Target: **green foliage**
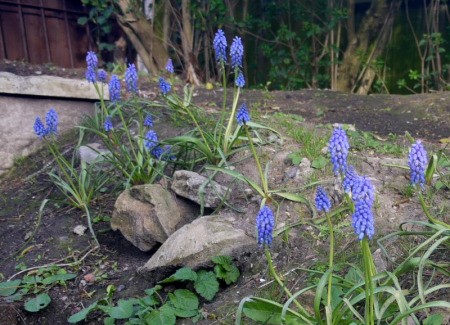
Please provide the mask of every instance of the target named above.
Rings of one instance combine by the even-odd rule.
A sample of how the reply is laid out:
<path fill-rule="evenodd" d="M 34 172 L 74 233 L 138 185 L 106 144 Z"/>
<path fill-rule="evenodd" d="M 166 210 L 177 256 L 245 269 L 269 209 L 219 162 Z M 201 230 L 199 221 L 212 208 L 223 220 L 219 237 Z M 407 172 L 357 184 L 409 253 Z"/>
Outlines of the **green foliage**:
<path fill-rule="evenodd" d="M 373 150 L 377 153 L 384 154 L 388 154 L 396 156 L 403 156 L 405 152 L 404 148 L 399 145 L 395 143 L 396 136 L 392 134 L 386 139 L 382 139 L 376 136 L 372 133 L 358 130 L 355 131 L 347 130 L 347 133 L 351 142 L 352 148 L 359 151 L 368 150 Z"/>
<path fill-rule="evenodd" d="M 113 304 L 113 296 L 115 289 L 112 285 L 108 287 L 106 297 L 100 300 L 95 302 L 86 308 L 68 318 L 68 323 L 77 323 L 85 320 L 90 313 L 96 310 L 100 310 L 106 315 L 105 322 L 110 322 L 113 324 L 115 320 L 128 320 L 127 324 L 154 324 L 171 325 L 176 323 L 177 318 L 191 318 L 194 322 L 202 317 L 199 311 L 200 300 L 197 294 L 207 300 L 212 300 L 219 290 L 219 284 L 218 279 L 224 280 L 228 285 L 237 281 L 239 274 L 239 270 L 233 265 L 230 257 L 226 256 L 216 256 L 211 259 L 215 264 L 215 270 L 220 268 L 220 276 L 216 276 L 214 272 L 209 271 L 202 269 L 195 271 L 187 267 L 180 268 L 171 276 L 161 281 L 154 287 L 144 291 L 146 295 L 140 298 L 121 299 L 115 304 Z M 177 282 L 187 282 L 194 286 L 195 293 L 188 289 L 174 289 L 171 286 L 164 300 L 161 291 L 163 287 L 160 284 L 168 285 Z"/>
<path fill-rule="evenodd" d="M 68 273 L 65 269 L 53 266 L 39 268 L 33 275 L 26 275 L 21 279 L 0 282 L 0 297 L 4 297 L 5 301 L 10 302 L 21 301 L 25 296 L 32 295 L 36 295 L 36 296 L 26 301 L 24 305 L 25 310 L 32 312 L 37 312 L 45 308 L 50 304 L 51 300 L 50 296 L 47 293 L 53 286 L 58 285 L 66 286 L 66 282 L 75 278 L 77 274 Z"/>

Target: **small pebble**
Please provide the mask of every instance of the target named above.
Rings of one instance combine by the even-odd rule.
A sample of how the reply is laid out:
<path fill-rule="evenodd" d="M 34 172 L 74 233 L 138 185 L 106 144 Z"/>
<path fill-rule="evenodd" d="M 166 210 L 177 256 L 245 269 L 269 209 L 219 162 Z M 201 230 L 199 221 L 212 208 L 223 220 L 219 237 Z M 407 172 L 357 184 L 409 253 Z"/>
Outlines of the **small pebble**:
<path fill-rule="evenodd" d="M 125 285 L 122 284 L 117 287 L 117 291 L 120 292 L 124 290 L 125 289 Z"/>
<path fill-rule="evenodd" d="M 84 280 L 87 282 L 92 283 L 94 282 L 96 277 L 95 276 L 93 273 L 89 273 L 84 276 Z"/>

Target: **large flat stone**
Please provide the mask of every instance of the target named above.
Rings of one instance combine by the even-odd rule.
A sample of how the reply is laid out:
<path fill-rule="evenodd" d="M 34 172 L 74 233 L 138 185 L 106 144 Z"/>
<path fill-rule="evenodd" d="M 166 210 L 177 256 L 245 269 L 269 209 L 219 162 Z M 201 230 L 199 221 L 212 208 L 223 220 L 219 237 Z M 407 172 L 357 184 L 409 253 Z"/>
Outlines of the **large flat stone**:
<path fill-rule="evenodd" d="M 85 99 L 98 100 L 98 96 L 96 92 L 93 84 L 89 83 L 85 80 L 77 79 L 71 79 L 53 76 L 42 75 L 38 76 L 20 76 L 7 72 L 0 72 L 0 93 L 19 95 L 42 96 L 58 98 L 57 97 L 76 99 Z M 109 90 L 105 85 L 104 89 L 105 99 L 109 99 Z"/>

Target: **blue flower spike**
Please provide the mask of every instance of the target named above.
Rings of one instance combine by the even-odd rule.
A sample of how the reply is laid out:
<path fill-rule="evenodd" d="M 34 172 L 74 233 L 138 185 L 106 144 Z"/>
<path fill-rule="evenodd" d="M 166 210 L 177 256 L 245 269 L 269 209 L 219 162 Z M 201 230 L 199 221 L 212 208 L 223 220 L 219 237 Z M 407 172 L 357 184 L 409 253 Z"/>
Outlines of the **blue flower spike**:
<path fill-rule="evenodd" d="M 47 134 L 50 134 L 57 135 L 58 126 L 59 120 L 58 122 L 58 117 L 57 113 L 54 108 L 52 108 L 47 112 L 46 117 L 46 121 L 47 131 L 46 129 Z"/>
<path fill-rule="evenodd" d="M 113 128 L 112 120 L 111 116 L 108 116 L 105 118 L 104 127 L 105 132 L 109 132 L 114 129 Z"/>
<path fill-rule="evenodd" d="M 425 148 L 420 140 L 417 140 L 412 146 L 410 152 L 409 151 L 408 163 L 410 170 L 410 181 L 413 186 L 419 184 L 423 188 L 425 184 L 425 173 L 427 166 L 428 161 L 427 154 Z"/>
<path fill-rule="evenodd" d="M 235 80 L 235 85 L 240 88 L 243 88 L 245 85 L 245 79 L 243 74 L 240 70 Z"/>
<path fill-rule="evenodd" d="M 44 137 L 47 135 L 47 132 L 45 127 L 40 117 L 36 117 L 36 119 L 34 125 L 34 130 L 37 136 L 42 139 Z"/>
<path fill-rule="evenodd" d="M 329 142 L 329 150 L 331 158 L 331 161 L 333 165 L 333 171 L 337 177 L 340 173 L 345 173 L 347 166 L 347 158 L 350 146 L 348 140 L 345 130 L 343 130 L 341 126 L 337 126 L 334 130 Z"/>
<path fill-rule="evenodd" d="M 256 219 L 256 223 L 258 235 L 258 244 L 261 246 L 270 246 L 273 240 L 273 235 L 272 235 L 275 223 L 273 211 L 267 206 L 265 204 L 260 210 L 258 214 Z"/>
<path fill-rule="evenodd" d="M 129 64 L 129 65 L 125 73 L 125 80 L 127 87 L 127 91 L 131 93 L 137 94 L 138 90 L 138 76 L 136 68 L 134 64 Z"/>
<path fill-rule="evenodd" d="M 117 75 L 112 75 L 111 79 L 109 83 L 109 90 L 110 98 L 111 102 L 115 103 L 119 101 L 121 96 L 121 83 Z"/>
<path fill-rule="evenodd" d="M 230 48 L 231 65 L 233 69 L 240 68 L 242 67 L 243 63 L 243 57 L 244 49 L 241 38 L 237 36 L 233 39 L 233 40 L 232 44 Z"/>
<path fill-rule="evenodd" d="M 349 166 L 346 170 L 344 178 L 343 183 L 342 183 L 344 191 L 347 193 L 352 193 L 355 183 L 360 176 L 358 175 L 353 166 Z"/>
<path fill-rule="evenodd" d="M 145 137 L 145 141 L 144 144 L 147 150 L 152 151 L 158 144 L 158 138 L 157 133 L 153 130 L 149 130 L 151 131 L 148 131 Z"/>
<path fill-rule="evenodd" d="M 149 114 L 147 114 L 144 119 L 144 123 L 143 121 L 144 126 L 149 127 L 153 127 L 153 119 L 151 115 Z"/>
<path fill-rule="evenodd" d="M 159 86 L 161 93 L 165 96 L 171 91 L 171 87 L 170 83 L 167 82 L 164 78 L 160 77 L 159 80 Z"/>
<path fill-rule="evenodd" d="M 247 124 L 251 120 L 249 112 L 246 104 L 244 103 L 243 103 L 238 111 L 236 115 L 237 123 L 240 125 Z"/>
<path fill-rule="evenodd" d="M 213 45 L 215 52 L 216 61 L 220 63 L 221 62 L 225 62 L 226 60 L 226 53 L 227 43 L 226 39 L 225 34 L 222 29 L 219 29 L 216 33 L 213 41 Z"/>
<path fill-rule="evenodd" d="M 352 225 L 357 236 L 360 241 L 365 237 L 371 240 L 375 232 L 374 223 L 374 216 L 372 211 L 375 198 L 375 191 L 373 186 L 369 178 L 364 176 L 362 177 L 358 177 L 353 186 L 352 191 L 352 198 L 354 202 L 355 206 L 355 211 L 352 217 Z"/>
<path fill-rule="evenodd" d="M 316 191 L 315 202 L 317 211 L 319 212 L 323 211 L 327 213 L 329 212 L 332 206 L 330 199 L 325 190 L 322 186 L 318 186 Z"/>
<path fill-rule="evenodd" d="M 167 63 L 165 67 L 166 71 L 170 73 L 171 74 L 175 73 L 174 72 L 174 68 L 173 64 L 172 59 L 168 59 Z"/>
<path fill-rule="evenodd" d="M 98 60 L 96 53 L 92 51 L 88 51 L 86 57 L 87 69 L 85 75 L 87 81 L 92 83 L 96 83 L 97 76 Z"/>
<path fill-rule="evenodd" d="M 101 69 L 99 71 L 98 69 L 97 77 L 98 75 L 98 80 L 103 83 L 106 83 L 107 78 L 107 74 L 105 70 Z"/>

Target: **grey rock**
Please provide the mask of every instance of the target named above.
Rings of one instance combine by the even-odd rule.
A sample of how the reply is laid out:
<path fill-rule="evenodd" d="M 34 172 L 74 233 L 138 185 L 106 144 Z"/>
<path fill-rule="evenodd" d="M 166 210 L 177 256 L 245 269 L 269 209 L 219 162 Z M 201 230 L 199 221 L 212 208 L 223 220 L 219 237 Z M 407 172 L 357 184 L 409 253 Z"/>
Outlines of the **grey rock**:
<path fill-rule="evenodd" d="M 111 154 L 109 150 L 105 149 L 103 149 L 99 143 L 91 143 L 79 147 L 78 150 L 78 155 L 81 163 L 93 164 L 95 163 L 104 162 L 106 159 L 105 155 L 106 156 Z"/>
<path fill-rule="evenodd" d="M 376 269 L 378 273 L 382 272 L 387 270 L 387 263 L 385 259 L 382 254 L 381 249 L 377 249 L 373 254 L 373 258 Z"/>
<path fill-rule="evenodd" d="M 160 184 L 152 184 L 135 186 L 121 193 L 115 203 L 113 214 L 111 220 L 111 226 L 113 230 L 120 230 L 123 236 L 135 246 L 144 251 L 151 250 L 158 243 L 164 243 L 168 237 L 180 227 L 191 220 L 193 212 L 188 210 L 185 206 L 181 208 L 170 192 L 166 191 Z"/>
<path fill-rule="evenodd" d="M 98 96 L 96 92 L 93 84 L 89 83 L 85 80 L 75 79 L 71 79 L 59 77 L 43 75 L 35 76 L 20 76 L 6 72 L 0 72 L 0 93 L 13 94 L 55 97 L 72 98 L 89 99 L 98 100 Z M 104 87 L 105 99 L 109 99 L 109 92 L 108 87 Z"/>
<path fill-rule="evenodd" d="M 74 227 L 72 231 L 73 231 L 73 233 L 79 236 L 85 235 L 83 234 L 85 233 L 87 229 L 88 228 L 83 225 L 78 225 Z"/>
<path fill-rule="evenodd" d="M 138 272 L 144 276 L 151 276 L 152 272 L 165 267 L 171 267 L 183 265 L 193 268 L 209 264 L 211 257 L 217 255 L 228 255 L 239 254 L 245 251 L 254 250 L 256 246 L 256 239 L 246 234 L 238 223 L 237 217 L 232 214 L 221 214 L 202 217 L 195 220 L 191 223 L 184 226 L 171 235 L 168 239 Z"/>
<path fill-rule="evenodd" d="M 203 203 L 204 206 L 214 208 L 219 206 L 223 200 L 225 200 L 228 190 L 227 188 L 219 184 L 218 183 L 192 171 L 181 170 L 174 173 L 171 189 L 177 194 L 201 205 Z M 204 186 L 204 191 L 201 191 L 202 186 Z"/>
<path fill-rule="evenodd" d="M 298 167 L 294 166 L 290 166 L 285 172 L 285 178 L 295 178 L 298 171 Z"/>
<path fill-rule="evenodd" d="M 301 162 L 300 162 L 298 170 L 295 177 L 296 179 L 300 179 L 306 181 L 304 182 L 308 181 L 310 176 L 312 175 L 313 171 L 310 160 L 306 158 L 302 158 Z"/>

